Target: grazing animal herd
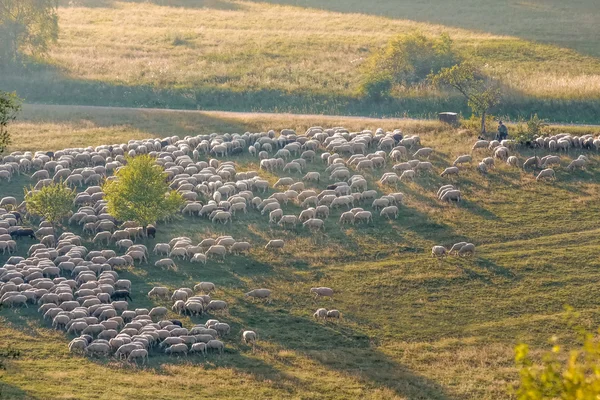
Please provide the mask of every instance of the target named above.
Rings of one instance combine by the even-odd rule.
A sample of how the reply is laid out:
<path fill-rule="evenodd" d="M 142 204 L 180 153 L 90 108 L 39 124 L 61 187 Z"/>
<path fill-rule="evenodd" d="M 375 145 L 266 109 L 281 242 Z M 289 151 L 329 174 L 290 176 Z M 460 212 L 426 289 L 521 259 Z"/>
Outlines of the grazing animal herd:
<path fill-rule="evenodd" d="M 180 320 L 168 318 L 168 307 L 130 308 L 132 282 L 120 278 L 117 269 L 149 263 L 150 256 L 162 257 L 153 263 L 156 267 L 175 270 L 181 261 L 205 265 L 211 259 L 224 259 L 229 255 L 248 255 L 257 244 L 224 236 L 194 242 L 190 237 L 175 237 L 167 243 L 155 243 L 151 252 L 145 244 L 139 243 L 156 237 L 157 224 L 142 228 L 134 221 L 118 221 L 109 213 L 101 185 L 103 181 L 116 179 L 113 173 L 127 164 L 127 158 L 149 153 L 163 169 L 171 188 L 180 192 L 185 202 L 180 211 L 183 218 L 204 219 L 210 224 L 233 225 L 240 215 L 254 212 L 271 225 L 286 230 L 300 226 L 315 235 L 328 229 L 325 222 L 333 213 L 339 213 L 338 225 L 374 224 L 374 217 L 397 220 L 405 195 L 392 189 L 382 195 L 379 190 L 434 172 L 434 165 L 429 161 L 436 153 L 433 147 L 422 147 L 420 136 L 402 136 L 402 132 L 368 131 L 352 132 L 340 127 L 328 129 L 312 126 L 303 136 L 290 129 L 257 133 L 200 135 L 195 137 L 134 140 L 126 143 L 48 152 L 15 152 L 3 157 L 0 166 L 0 183 L 24 174 L 34 185 L 32 191 L 61 180 L 78 191 L 67 224 L 82 233 L 58 232 L 48 221 L 40 221 L 35 229 L 26 202 L 19 202 L 14 196 L 0 199 L 0 253 L 9 257 L 0 270 L 0 303 L 5 307 L 37 305 L 43 319 L 55 328 L 76 336 L 69 344 L 69 351 L 146 363 L 151 352 L 157 350 L 168 355 L 205 354 L 209 351 L 224 352 L 223 338 L 231 334 L 231 325 L 215 319 L 186 328 Z M 499 160 L 514 168 L 541 169 L 535 180 L 556 179 L 554 167 L 561 164 L 562 158 L 555 154 L 530 157 L 521 163 L 515 151 L 518 145 L 512 140 L 494 141 L 478 140 L 472 147 L 472 153 L 458 156 L 451 166 L 445 167 L 440 175 L 454 183 L 441 186 L 436 195 L 440 202 L 458 203 L 463 199 L 457 181 L 464 166 L 473 162 L 474 155 L 483 149 L 492 153 L 477 164 L 476 170 L 485 175 Z M 159 285 L 148 292 L 148 299 L 172 300 L 171 313 L 197 318 L 206 313 L 228 315 L 228 302 L 211 298 L 217 288 L 212 282 L 202 282 L 191 288 L 170 289 Z M 600 138 L 561 134 L 537 139 L 530 144 L 551 153 L 566 153 L 571 149 L 600 149 Z M 474 243 L 460 242 L 448 249 L 440 244 L 432 247 L 432 257 L 474 256 Z M 246 154 L 259 160 L 259 171 L 239 171 L 235 162 L 218 159 Z M 272 303 L 271 289 L 259 288 L 244 293 L 245 298 Z M 340 310 L 320 308 L 312 315 L 319 320 L 340 319 Z M 369 187 L 364 173 L 374 174 L 387 166 L 392 163 L 391 171 L 381 173 L 378 189 Z M 29 247 L 26 256 L 17 256 L 19 241 L 25 237 L 40 241 Z M 281 252 L 285 245 L 284 239 L 273 238 L 263 247 L 266 251 Z M 316 299 L 333 297 L 333 288 L 315 287 L 310 290 Z M 253 346 L 259 338 L 254 330 L 241 330 L 241 341 Z M 584 169 L 589 160 L 583 154 L 568 164 L 567 170 Z M 271 184 L 264 173 L 290 173 Z M 290 203 L 301 208 L 299 215 L 283 212 Z M 314 188 L 325 180 L 328 186 L 321 190 Z"/>

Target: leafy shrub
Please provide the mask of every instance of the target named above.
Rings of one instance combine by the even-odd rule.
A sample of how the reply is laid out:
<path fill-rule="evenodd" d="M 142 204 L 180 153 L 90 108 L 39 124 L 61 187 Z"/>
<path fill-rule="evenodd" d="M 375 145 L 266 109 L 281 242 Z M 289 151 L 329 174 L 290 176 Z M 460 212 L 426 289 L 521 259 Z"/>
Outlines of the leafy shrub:
<path fill-rule="evenodd" d="M 553 348 L 542 356 L 541 365 L 536 365 L 529 354 L 529 347 L 525 344 L 518 345 L 515 349 L 515 360 L 519 370 L 520 384 L 516 391 L 517 400 L 549 400 L 553 399 L 576 400 L 590 400 L 600 398 L 600 344 L 597 336 L 580 327 L 573 327 L 579 338 L 577 347 L 567 352 L 564 346 L 560 346 L 556 338 L 552 339 Z"/>
<path fill-rule="evenodd" d="M 32 188 L 25 190 L 25 199 L 27 203 L 27 209 L 29 213 L 42 217 L 53 224 L 57 224 L 70 213 L 73 207 L 73 202 L 76 196 L 76 191 L 68 187 L 65 182 L 54 182 L 36 191 Z"/>
<path fill-rule="evenodd" d="M 525 123 L 521 120 L 517 125 L 515 133 L 514 138 L 517 142 L 522 144 L 533 141 L 537 137 L 541 136 L 545 136 L 548 125 L 544 119 L 540 119 L 536 113 Z"/>
<path fill-rule="evenodd" d="M 453 50 L 451 38 L 447 34 L 443 34 L 438 38 L 430 38 L 418 32 L 398 36 L 390 40 L 384 48 L 372 54 L 363 65 L 363 79 L 360 92 L 367 96 L 380 97 L 383 92 L 387 96 L 395 85 L 409 86 L 423 83 L 430 74 L 436 74 L 442 69 L 455 65 L 458 61 L 458 56 Z"/>
<path fill-rule="evenodd" d="M 393 81 L 392 77 L 386 74 L 370 74 L 365 76 L 361 85 L 361 91 L 363 95 L 371 99 L 378 101 L 388 98 L 392 89 L 393 85 Z"/>

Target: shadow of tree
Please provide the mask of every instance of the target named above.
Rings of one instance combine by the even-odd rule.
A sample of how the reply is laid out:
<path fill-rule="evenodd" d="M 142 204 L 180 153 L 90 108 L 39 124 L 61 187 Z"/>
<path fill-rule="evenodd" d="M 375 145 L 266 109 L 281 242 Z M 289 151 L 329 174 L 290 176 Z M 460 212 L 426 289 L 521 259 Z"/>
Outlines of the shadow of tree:
<path fill-rule="evenodd" d="M 292 315 L 286 310 L 279 310 L 275 313 L 271 313 L 263 318 L 264 313 L 257 313 L 252 304 L 247 304 L 246 307 L 237 307 L 233 314 L 244 322 L 251 314 L 255 320 L 257 315 L 262 316 L 254 323 L 266 332 L 278 332 L 263 339 L 276 343 L 285 348 L 301 352 L 315 361 L 330 369 L 341 371 L 356 377 L 360 381 L 366 384 L 373 384 L 391 389 L 400 396 L 412 399 L 448 399 L 452 397 L 438 384 L 414 373 L 404 366 L 392 360 L 376 348 L 366 334 L 352 329 L 345 325 L 332 323 L 318 323 L 309 319 Z M 285 331 L 269 329 L 273 325 L 289 327 Z"/>

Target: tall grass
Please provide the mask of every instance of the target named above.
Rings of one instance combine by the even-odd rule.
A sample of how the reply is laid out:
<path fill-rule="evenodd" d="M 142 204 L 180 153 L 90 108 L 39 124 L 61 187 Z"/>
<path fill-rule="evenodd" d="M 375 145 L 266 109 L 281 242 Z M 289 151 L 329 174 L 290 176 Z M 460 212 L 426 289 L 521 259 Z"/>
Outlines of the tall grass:
<path fill-rule="evenodd" d="M 459 28 L 462 23 L 443 25 L 348 12 L 365 9 L 357 4 L 341 2 L 322 7 L 344 8 L 339 12 L 247 1 L 223 1 L 217 2 L 165 2 L 107 1 L 103 3 L 80 2 L 78 6 L 60 8 L 61 35 L 58 45 L 50 52 L 50 64 L 28 70 L 4 71 L 0 76 L 0 85 L 7 90 L 18 90 L 29 102 L 179 108 L 391 116 L 425 116 L 448 110 L 468 113 L 468 108 L 461 98 L 434 91 L 401 91 L 395 101 L 374 103 L 359 96 L 360 66 L 371 52 L 381 47 L 393 36 L 416 29 L 427 35 L 438 35 L 445 31 L 454 39 L 458 51 L 488 65 L 489 72 L 501 80 L 509 96 L 496 113 L 515 116 L 537 113 L 549 119 L 568 122 L 595 122 L 599 110 L 600 86 L 600 61 L 567 48 Z M 469 15 L 473 20 L 486 13 L 486 7 L 474 7 Z M 372 15 L 390 8 L 381 2 L 375 2 Z M 530 23 L 526 14 L 516 14 L 515 18 L 524 26 Z M 567 35 L 569 27 L 557 25 L 551 28 Z M 415 3 L 415 10 L 423 8 Z"/>
<path fill-rule="evenodd" d="M 210 261 L 205 267 L 179 261 L 177 270 L 167 272 L 149 264 L 118 271 L 121 277 L 132 280 L 133 307 L 170 306 L 168 301 L 153 301 L 145 295 L 152 286 L 187 287 L 203 279 L 217 283 L 217 297 L 229 301 L 229 312 L 213 316 L 232 324 L 232 335 L 224 339 L 228 350 L 223 356 L 170 359 L 153 352 L 149 367 L 137 368 L 118 362 L 84 358 L 67 353 L 68 337 L 47 327 L 33 307 L 21 310 L 0 309 L 0 347 L 10 346 L 21 351 L 21 358 L 11 361 L 0 382 L 1 393 L 12 399 L 42 398 L 117 399 L 171 398 L 192 399 L 199 396 L 219 399 L 266 398 L 356 399 L 504 399 L 517 378 L 511 348 L 521 340 L 543 348 L 550 334 L 565 335 L 571 330 L 563 322 L 565 302 L 582 312 L 584 326 L 597 327 L 600 323 L 598 292 L 600 257 L 597 223 L 600 167 L 596 153 L 583 151 L 591 159 L 585 171 L 568 171 L 564 166 L 581 152 L 564 154 L 554 183 L 537 183 L 533 174 L 499 163 L 485 177 L 472 166 L 463 169 L 457 182 L 465 198 L 459 206 L 438 203 L 435 194 L 440 185 L 450 182 L 436 174 L 422 174 L 413 182 L 387 188 L 376 183 L 383 171 L 363 172 L 370 185 L 381 193 L 404 192 L 406 199 L 397 220 L 387 221 L 375 214 L 373 225 L 340 227 L 336 222 L 342 210 L 334 210 L 324 233 L 311 234 L 303 229 L 287 230 L 269 224 L 255 211 L 236 216 L 233 226 L 214 225 L 199 219 L 184 218 L 158 226 L 158 243 L 183 234 L 196 240 L 227 234 L 254 244 L 249 255 Z M 436 150 L 430 160 L 438 173 L 459 155 L 468 152 L 476 136 L 468 132 L 449 130 L 438 122 L 302 116 L 100 109 L 83 107 L 27 106 L 20 122 L 12 126 L 17 148 L 35 150 L 122 142 L 132 138 L 293 128 L 300 132 L 312 125 L 345 126 L 352 130 L 397 127 L 420 135 L 424 145 Z M 439 262 L 428 255 L 432 244 L 449 245 L 465 239 L 478 245 L 473 259 L 450 258 Z M 1 194 L 21 199 L 30 179 L 22 174 L 9 183 L 0 182 Z M 243 297 L 243 292 L 260 286 L 273 289 L 273 304 L 252 303 Z M 338 308 L 344 315 L 340 322 L 316 323 L 311 315 L 317 307 Z M 240 331 L 249 328 L 257 330 L 261 339 L 255 352 L 240 343 Z M 334 300 L 314 300 L 308 290 L 314 285 L 331 286 L 337 291 Z M 284 238 L 287 247 L 276 255 L 261 248 L 271 238 Z M 257 160 L 244 156 L 233 158 L 239 170 L 258 169 Z M 25 254 L 33 241 L 20 240 L 18 254 Z M 285 213 L 299 214 L 300 208 L 290 203 L 284 206 Z M 310 169 L 323 172 L 326 165 L 317 160 Z M 514 152 L 522 160 L 532 155 L 529 151 Z M 183 320 L 187 324 L 205 321 L 207 317 Z M 284 174 L 264 174 L 271 182 Z M 474 159 L 491 155 L 481 149 Z M 315 189 L 325 189 L 327 181 L 315 185 Z M 0 254 L 0 264 L 8 257 Z"/>

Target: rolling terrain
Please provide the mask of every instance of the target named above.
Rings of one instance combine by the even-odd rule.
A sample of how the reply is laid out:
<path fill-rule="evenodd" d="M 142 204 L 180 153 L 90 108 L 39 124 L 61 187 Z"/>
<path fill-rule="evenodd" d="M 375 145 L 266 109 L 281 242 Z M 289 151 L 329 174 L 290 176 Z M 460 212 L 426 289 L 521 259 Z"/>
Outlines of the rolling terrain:
<path fill-rule="evenodd" d="M 441 203 L 435 198 L 438 187 L 449 181 L 438 174 L 460 154 L 469 153 L 476 135 L 448 128 L 435 122 L 331 117 L 101 109 L 27 106 L 20 121 L 12 126 L 16 150 L 43 150 L 121 142 L 136 138 L 293 128 L 300 133 L 311 125 L 344 126 L 351 130 L 401 128 L 406 134 L 419 134 L 423 145 L 435 149 L 432 159 L 436 173 L 420 175 L 413 183 L 400 183 L 397 188 L 377 184 L 383 170 L 365 174 L 370 187 L 382 193 L 403 192 L 406 196 L 398 219 L 390 221 L 375 215 L 372 224 L 340 227 L 337 223 L 341 210 L 335 210 L 326 222 L 325 232 L 309 233 L 304 229 L 286 230 L 267 223 L 268 218 L 255 211 L 236 216 L 231 226 L 214 225 L 203 219 L 186 217 L 158 226 L 157 243 L 183 234 L 196 240 L 226 234 L 254 245 L 248 256 L 228 256 L 224 261 L 210 260 L 206 266 L 179 261 L 177 271 L 163 271 L 151 262 L 119 271 L 121 277 L 132 280 L 133 307 L 160 305 L 170 306 L 171 302 L 150 300 L 145 296 L 152 286 L 185 287 L 206 279 L 217 284 L 219 298 L 229 302 L 229 313 L 217 317 L 233 325 L 224 355 L 178 359 L 152 354 L 149 367 L 138 368 L 122 363 L 80 357 L 68 354 L 68 337 L 45 324 L 34 309 L 0 309 L 0 348 L 13 347 L 22 353 L 0 373 L 0 393 L 8 398 L 120 399 L 209 397 L 213 398 L 410 399 L 510 399 L 510 388 L 518 378 L 513 361 L 513 347 L 522 340 L 544 350 L 552 334 L 568 342 L 572 336 L 564 320 L 566 303 L 581 313 L 581 323 L 595 329 L 600 323 L 598 292 L 600 250 L 597 225 L 600 164 L 595 152 L 573 150 L 563 156 L 555 182 L 536 182 L 534 175 L 496 161 L 496 168 L 482 176 L 473 165 L 464 168 L 456 182 L 465 197 L 459 205 Z M 439 261 L 430 257 L 431 245 L 449 245 L 464 240 L 477 244 L 475 258 L 452 257 Z M 0 182 L 1 195 L 23 198 L 23 189 L 31 183 L 25 175 L 8 183 Z M 273 303 L 265 304 L 244 299 L 243 293 L 258 286 L 273 289 Z M 317 307 L 337 308 L 344 314 L 340 322 L 316 322 L 311 315 Z M 240 344 L 239 331 L 249 328 L 256 330 L 261 338 L 255 350 Z M 308 290 L 315 286 L 329 286 L 337 290 L 333 300 L 314 300 Z M 584 171 L 569 171 L 564 167 L 581 153 L 591 158 Z M 238 171 L 259 169 L 257 160 L 245 155 L 235 158 Z M 287 240 L 282 253 L 267 253 L 263 245 L 273 237 Z M 286 213 L 298 214 L 301 208 L 291 203 L 283 207 Z M 21 240 L 18 254 L 24 254 L 33 241 Z M 574 132 L 598 134 L 597 128 L 572 128 Z M 323 172 L 326 166 L 318 159 L 309 169 Z M 272 183 L 283 174 L 260 173 Z M 480 149 L 474 156 L 477 161 L 490 153 Z M 515 152 L 522 163 L 531 151 Z M 323 190 L 329 181 L 325 180 L 313 187 Z M 204 322 L 209 315 L 184 322 Z"/>
<path fill-rule="evenodd" d="M 469 115 L 469 109 L 461 97 L 429 88 L 401 88 L 393 100 L 377 103 L 358 94 L 362 62 L 395 35 L 419 31 L 431 36 L 446 32 L 451 36 L 459 53 L 485 67 L 485 72 L 499 80 L 506 96 L 495 114 L 512 118 L 527 117 L 537 112 L 541 117 L 560 122 L 596 123 L 600 105 L 600 51 L 598 45 L 598 7 L 593 0 L 579 0 L 566 6 L 557 1 L 502 2 L 488 1 L 460 1 L 394 2 L 379 0 L 365 4 L 355 1 L 272 0 L 268 2 L 222 0 L 162 0 L 142 1 L 81 0 L 61 3 L 59 10 L 60 38 L 45 60 L 14 69 L 7 68 L 0 76 L 0 86 L 7 90 L 15 90 L 30 103 L 240 111 L 285 112 L 317 114 L 427 117 L 445 109 Z"/>

